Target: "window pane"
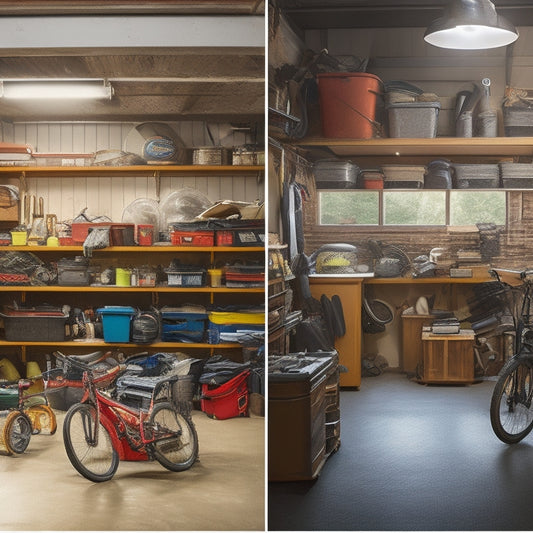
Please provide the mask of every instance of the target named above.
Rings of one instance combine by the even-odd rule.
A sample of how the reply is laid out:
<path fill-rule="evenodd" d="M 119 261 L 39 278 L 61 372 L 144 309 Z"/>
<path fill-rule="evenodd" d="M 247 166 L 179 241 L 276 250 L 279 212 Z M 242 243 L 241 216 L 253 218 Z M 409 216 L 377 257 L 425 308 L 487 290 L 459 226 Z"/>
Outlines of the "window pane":
<path fill-rule="evenodd" d="M 389 225 L 446 225 L 446 193 L 444 190 L 440 191 L 418 191 L 384 191 L 383 196 L 384 224 Z"/>
<path fill-rule="evenodd" d="M 354 191 L 344 190 L 342 191 L 323 191 L 319 192 L 319 220 L 321 225 L 339 224 L 377 225 L 379 221 L 379 193 L 376 191 Z"/>
<path fill-rule="evenodd" d="M 497 225 L 505 225 L 506 221 L 506 200 L 505 191 L 450 191 L 450 225 L 466 225 L 480 223 L 493 223 Z"/>

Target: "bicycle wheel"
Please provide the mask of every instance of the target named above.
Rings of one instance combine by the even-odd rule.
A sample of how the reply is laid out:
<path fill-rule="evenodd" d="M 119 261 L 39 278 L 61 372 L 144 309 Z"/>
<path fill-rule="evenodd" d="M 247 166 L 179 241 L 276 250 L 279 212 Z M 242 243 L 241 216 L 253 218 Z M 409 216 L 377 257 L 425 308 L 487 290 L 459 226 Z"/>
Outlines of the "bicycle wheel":
<path fill-rule="evenodd" d="M 66 413 L 63 425 L 63 434 L 65 450 L 72 465 L 83 477 L 95 482 L 103 482 L 111 479 L 117 470 L 119 462 L 119 456 L 113 446 L 110 434 L 101 422 L 96 426 L 96 409 L 95 405 L 78 403 L 73 405 Z"/>
<path fill-rule="evenodd" d="M 490 408 L 490 416 L 492 428 L 499 439 L 508 444 L 518 443 L 533 430 L 533 411 L 532 407 L 533 389 L 533 359 L 515 356 L 506 363 L 501 371 L 492 396 Z"/>
<path fill-rule="evenodd" d="M 47 405 L 37 405 L 25 409 L 25 412 L 31 420 L 33 432 L 35 434 L 43 432 L 52 435 L 56 432 L 57 426 L 57 420 L 54 411 Z"/>
<path fill-rule="evenodd" d="M 32 427 L 31 422 L 27 415 L 18 411 L 13 411 L 8 416 L 4 428 L 4 441 L 8 450 L 12 454 L 22 454 L 28 446 L 32 435 Z"/>
<path fill-rule="evenodd" d="M 172 471 L 183 471 L 189 469 L 194 463 L 198 456 L 198 437 L 193 423 L 174 409 L 170 403 L 164 402 L 154 405 L 149 421 L 149 429 L 156 441 L 149 445 L 155 459 L 164 467 Z"/>

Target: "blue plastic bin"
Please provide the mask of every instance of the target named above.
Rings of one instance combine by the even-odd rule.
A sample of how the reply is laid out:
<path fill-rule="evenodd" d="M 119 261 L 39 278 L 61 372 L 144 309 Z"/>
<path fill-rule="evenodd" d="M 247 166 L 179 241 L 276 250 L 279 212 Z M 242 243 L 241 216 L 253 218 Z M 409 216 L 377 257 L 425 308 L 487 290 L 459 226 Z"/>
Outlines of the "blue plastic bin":
<path fill-rule="evenodd" d="M 128 306 L 106 306 L 96 310 L 102 316 L 104 340 L 106 342 L 130 342 L 130 330 L 131 320 L 137 311 L 132 307 Z"/>
<path fill-rule="evenodd" d="M 162 323 L 162 331 L 161 340 L 165 342 L 169 342 L 200 343 L 204 341 L 205 334 L 207 326 L 208 313 L 193 313 L 166 311 L 161 311 Z"/>

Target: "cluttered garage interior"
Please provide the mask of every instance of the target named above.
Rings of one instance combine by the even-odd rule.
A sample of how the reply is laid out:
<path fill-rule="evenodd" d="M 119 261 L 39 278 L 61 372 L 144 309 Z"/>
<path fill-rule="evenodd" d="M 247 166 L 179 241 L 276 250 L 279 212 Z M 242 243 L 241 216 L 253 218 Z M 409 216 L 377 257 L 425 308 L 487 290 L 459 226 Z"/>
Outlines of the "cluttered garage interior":
<path fill-rule="evenodd" d="M 4 510 L 0 522 L 3 530 L 196 530 L 264 530 L 264 426 L 261 352 L 264 324 L 264 64 L 264 3 L 255 1 L 224 3 L 205 1 L 119 2 L 1 2 L 0 207 L 1 360 L 0 469 L 8 483 L 1 490 Z M 76 429 L 83 418 L 85 423 L 84 450 L 77 447 Z"/>

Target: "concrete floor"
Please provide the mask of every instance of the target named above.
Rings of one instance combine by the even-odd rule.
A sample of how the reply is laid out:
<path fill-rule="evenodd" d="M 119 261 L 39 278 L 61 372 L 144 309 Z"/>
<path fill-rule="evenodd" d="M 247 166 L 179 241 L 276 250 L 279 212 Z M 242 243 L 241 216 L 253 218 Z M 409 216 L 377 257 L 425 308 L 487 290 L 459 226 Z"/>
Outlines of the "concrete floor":
<path fill-rule="evenodd" d="M 341 447 L 329 459 L 316 482 L 271 483 L 269 489 L 269 530 L 339 531 L 384 530 L 500 531 L 504 530 L 529 531 L 533 525 L 533 510 L 531 491 L 533 476 L 533 433 L 514 446 L 506 445 L 497 439 L 490 426 L 489 407 L 495 381 L 485 381 L 467 386 L 425 386 L 408 380 L 403 374 L 386 373 L 378 377 L 364 378 L 359 391 L 342 391 L 341 396 Z"/>
<path fill-rule="evenodd" d="M 179 530 L 265 530 L 264 417 L 255 417 L 213 421 L 203 413 L 195 411 L 193 417 L 199 437 L 200 459 L 190 470 L 178 474 L 168 471 L 155 462 L 121 462 L 113 480 L 96 484 L 80 476 L 70 463 L 64 450 L 62 436 L 63 412 L 57 411 L 59 429 L 54 436 L 42 435 L 33 436 L 25 453 L 18 456 L 0 456 L 0 531 L 61 530 L 134 530 L 138 531 Z"/>

